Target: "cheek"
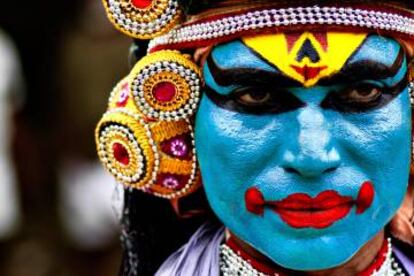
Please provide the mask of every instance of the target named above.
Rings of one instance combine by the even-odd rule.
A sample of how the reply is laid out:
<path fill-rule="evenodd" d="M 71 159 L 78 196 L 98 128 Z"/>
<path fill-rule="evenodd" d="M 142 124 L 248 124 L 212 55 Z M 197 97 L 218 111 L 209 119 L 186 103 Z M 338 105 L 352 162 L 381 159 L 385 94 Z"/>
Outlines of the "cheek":
<path fill-rule="evenodd" d="M 273 120 L 268 116 L 249 116 L 229 111 L 219 108 L 210 101 L 207 97 L 203 97 L 196 117 L 195 130 L 195 139 L 198 158 L 200 165 L 204 184 L 207 191 L 212 190 L 217 190 L 230 192 L 241 191 L 245 187 L 251 186 L 255 176 L 268 166 L 269 160 L 275 160 L 275 156 L 280 155 L 279 149 L 284 136 L 279 134 L 284 132 L 286 123 L 282 117 L 278 120 Z"/>
<path fill-rule="evenodd" d="M 375 184 L 377 195 L 382 204 L 399 205 L 405 193 L 405 187 L 408 182 L 410 160 L 411 138 L 411 112 L 407 92 L 403 94 L 385 107 L 374 112 L 367 114 L 352 115 L 345 116 L 343 122 L 338 124 L 339 140 L 341 144 L 343 152 L 343 156 L 354 169 L 364 171 Z"/>

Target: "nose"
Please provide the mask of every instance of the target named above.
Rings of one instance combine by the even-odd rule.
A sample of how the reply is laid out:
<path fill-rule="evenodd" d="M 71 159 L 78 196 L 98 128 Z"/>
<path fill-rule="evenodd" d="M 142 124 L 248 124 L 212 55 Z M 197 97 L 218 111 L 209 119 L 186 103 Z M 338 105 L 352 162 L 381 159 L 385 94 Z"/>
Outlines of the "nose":
<path fill-rule="evenodd" d="M 298 114 L 297 118 L 299 129 L 289 140 L 286 149 L 283 153 L 283 161 L 282 166 L 287 173 L 293 173 L 308 178 L 320 176 L 327 173 L 335 171 L 340 165 L 341 161 L 341 157 L 336 147 L 331 131 L 331 127 L 324 115 L 322 110 L 315 108 L 307 107 Z"/>

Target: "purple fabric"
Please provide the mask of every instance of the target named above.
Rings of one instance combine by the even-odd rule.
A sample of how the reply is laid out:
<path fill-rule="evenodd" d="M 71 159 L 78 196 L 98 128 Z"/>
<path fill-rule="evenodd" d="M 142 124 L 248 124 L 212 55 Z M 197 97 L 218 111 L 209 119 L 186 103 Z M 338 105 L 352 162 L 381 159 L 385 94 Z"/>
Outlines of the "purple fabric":
<path fill-rule="evenodd" d="M 412 260 L 410 259 L 405 255 L 397 248 L 394 247 L 393 250 L 394 253 L 398 259 L 402 263 L 404 267 L 410 275 L 414 275 L 414 264 Z"/>
<path fill-rule="evenodd" d="M 187 243 L 167 259 L 159 269 L 155 276 L 220 276 L 219 265 L 219 249 L 220 245 L 224 239 L 224 227 L 210 224 L 209 222 L 200 227 Z"/>

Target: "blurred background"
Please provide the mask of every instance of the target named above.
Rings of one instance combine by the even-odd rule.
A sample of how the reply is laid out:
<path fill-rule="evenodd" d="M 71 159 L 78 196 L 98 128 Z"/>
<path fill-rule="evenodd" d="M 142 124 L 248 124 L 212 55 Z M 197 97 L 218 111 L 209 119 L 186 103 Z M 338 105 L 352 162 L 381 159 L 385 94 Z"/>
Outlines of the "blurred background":
<path fill-rule="evenodd" d="M 120 266 L 121 252 L 118 235 L 118 215 L 122 206 L 122 191 L 97 162 L 94 139 L 94 127 L 104 111 L 111 88 L 128 72 L 128 51 L 131 41 L 113 29 L 107 20 L 99 0 L 42 0 L 38 1 L 3 1 L 0 11 L 0 231 L 0 275 L 14 276 L 27 275 L 35 276 L 48 275 L 117 275 Z"/>

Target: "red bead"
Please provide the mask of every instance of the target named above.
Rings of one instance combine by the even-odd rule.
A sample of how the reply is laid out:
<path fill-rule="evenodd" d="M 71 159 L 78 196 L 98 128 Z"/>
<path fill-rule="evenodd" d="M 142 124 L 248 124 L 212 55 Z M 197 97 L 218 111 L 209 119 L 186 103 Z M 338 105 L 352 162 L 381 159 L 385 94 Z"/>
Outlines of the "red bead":
<path fill-rule="evenodd" d="M 122 144 L 118 143 L 114 143 L 113 146 L 113 150 L 114 158 L 119 162 L 124 165 L 128 165 L 130 161 L 128 152 L 127 150 Z"/>
<path fill-rule="evenodd" d="M 153 91 L 152 92 L 155 99 L 161 102 L 167 102 L 172 101 L 176 94 L 176 87 L 173 83 L 169 82 L 160 82 L 153 87 Z"/>
<path fill-rule="evenodd" d="M 139 9 L 143 9 L 147 8 L 152 4 L 152 0 L 131 0 L 131 4 L 135 7 Z"/>

